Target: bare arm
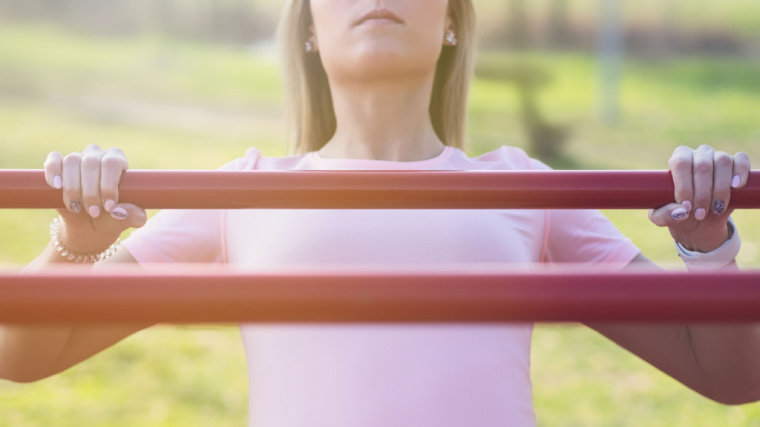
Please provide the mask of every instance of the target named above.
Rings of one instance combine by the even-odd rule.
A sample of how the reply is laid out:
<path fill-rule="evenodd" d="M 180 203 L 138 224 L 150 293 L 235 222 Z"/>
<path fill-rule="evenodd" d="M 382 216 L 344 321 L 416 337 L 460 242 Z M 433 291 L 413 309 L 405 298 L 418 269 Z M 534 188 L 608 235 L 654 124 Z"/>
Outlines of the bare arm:
<path fill-rule="evenodd" d="M 739 404 L 760 400 L 760 324 L 590 324 L 591 327 L 692 389 L 714 400 L 728 404 Z M 729 239 L 732 231 L 727 222 L 732 209 L 729 206 L 732 188 L 740 188 L 746 184 L 750 168 L 749 158 L 742 152 L 733 157 L 723 152 L 715 152 L 710 146 L 701 146 L 696 150 L 678 147 L 668 163 L 673 176 L 676 202 L 650 212 L 650 220 L 660 227 L 668 227 L 673 238 L 689 250 L 706 253 L 718 248 Z M 629 267 L 657 267 L 650 261 L 640 254 Z M 735 262 L 730 262 L 724 269 L 737 269 Z"/>
<path fill-rule="evenodd" d="M 606 324 L 587 324 L 590 327 L 700 394 L 725 404 L 741 404 L 760 400 L 760 324 L 632 324 L 610 323 Z M 641 254 L 633 263 L 636 268 L 648 264 L 653 268 L 658 267 Z"/>
<path fill-rule="evenodd" d="M 126 160 L 119 162 L 123 154 L 116 152 L 110 157 L 96 147 L 88 147 L 83 155 L 67 156 L 66 163 L 76 163 L 76 167 L 63 168 L 64 161 L 58 153 L 52 153 L 45 165 L 47 182 L 53 187 L 63 187 L 64 202 L 68 209 L 58 210 L 65 223 L 61 225 L 61 241 L 78 253 L 94 253 L 108 247 L 124 229 L 131 227 L 138 227 L 145 223 L 145 211 L 135 206 L 118 203 L 118 179 L 126 166 Z M 135 332 L 150 326 L 144 324 L 99 326 L 95 325 L 0 325 L 0 377 L 19 382 L 35 381 L 62 371 L 96 354 Z M 61 256 L 50 243 L 38 257 L 27 266 L 26 271 L 38 271 L 50 266 L 63 265 L 72 262 Z M 121 249 L 111 258 L 89 268 L 105 268 L 114 263 L 135 263 L 134 258 L 125 250 Z M 77 208 L 77 205 L 86 207 L 97 206 L 105 212 L 95 217 Z M 95 159 L 95 167 L 86 171 L 85 159 Z M 123 215 L 106 215 L 119 207 Z M 104 200 L 114 200 L 105 206 Z M 71 188 L 74 181 L 77 188 Z"/>

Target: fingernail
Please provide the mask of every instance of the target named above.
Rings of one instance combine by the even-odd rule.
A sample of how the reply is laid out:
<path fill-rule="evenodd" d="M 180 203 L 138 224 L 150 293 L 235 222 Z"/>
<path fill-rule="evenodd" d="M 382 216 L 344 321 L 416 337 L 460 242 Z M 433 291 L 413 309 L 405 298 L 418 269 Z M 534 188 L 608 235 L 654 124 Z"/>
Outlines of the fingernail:
<path fill-rule="evenodd" d="M 680 221 L 687 218 L 689 214 L 686 209 L 682 208 L 677 208 L 671 212 L 671 218 L 676 221 Z"/>
<path fill-rule="evenodd" d="M 62 181 L 60 176 L 55 176 L 53 180 L 53 182 L 54 188 L 59 189 L 63 188 L 62 187 Z"/>
<path fill-rule="evenodd" d="M 687 212 L 691 212 L 693 207 L 691 202 L 689 201 L 683 201 L 681 204 L 683 205 Z"/>
<path fill-rule="evenodd" d="M 124 208 L 120 207 L 116 207 L 118 208 L 113 209 L 111 213 L 112 217 L 119 220 L 123 220 L 127 218 L 127 212 Z"/>
<path fill-rule="evenodd" d="M 75 214 L 80 212 L 82 207 L 81 202 L 79 199 L 75 199 L 70 202 L 70 204 L 69 208 L 71 212 Z"/>
<path fill-rule="evenodd" d="M 91 217 L 96 218 L 100 215 L 100 210 L 99 206 L 95 205 L 88 207 L 88 212 Z"/>
<path fill-rule="evenodd" d="M 738 188 L 741 182 L 741 179 L 739 175 L 734 175 L 736 176 L 733 176 L 731 184 L 732 188 Z"/>
<path fill-rule="evenodd" d="M 104 203 L 104 207 L 105 211 L 110 213 L 114 208 L 115 204 L 116 203 L 112 200 L 106 200 Z"/>
<path fill-rule="evenodd" d="M 695 218 L 700 221 L 703 220 L 706 216 L 706 211 L 704 208 L 700 208 L 696 210 L 695 214 Z"/>
<path fill-rule="evenodd" d="M 714 202 L 713 209 L 713 213 L 716 215 L 721 215 L 725 210 L 725 203 L 719 200 Z"/>

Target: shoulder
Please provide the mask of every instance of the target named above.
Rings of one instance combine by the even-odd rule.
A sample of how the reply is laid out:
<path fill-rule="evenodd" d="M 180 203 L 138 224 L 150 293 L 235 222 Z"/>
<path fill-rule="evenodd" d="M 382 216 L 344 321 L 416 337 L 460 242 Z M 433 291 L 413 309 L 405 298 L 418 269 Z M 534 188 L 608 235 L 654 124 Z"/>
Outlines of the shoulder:
<path fill-rule="evenodd" d="M 264 156 L 258 148 L 250 147 L 246 152 L 244 156 L 235 159 L 219 168 L 219 170 L 234 171 L 259 170 L 295 170 L 304 169 L 308 159 L 306 155 L 297 155 L 277 157 Z"/>
<path fill-rule="evenodd" d="M 498 148 L 475 157 L 468 157 L 462 152 L 458 150 L 460 155 L 454 159 L 455 162 L 462 163 L 463 169 L 472 170 L 547 170 L 551 168 L 537 160 L 530 157 L 526 152 L 519 148 L 508 146 L 502 146 Z"/>

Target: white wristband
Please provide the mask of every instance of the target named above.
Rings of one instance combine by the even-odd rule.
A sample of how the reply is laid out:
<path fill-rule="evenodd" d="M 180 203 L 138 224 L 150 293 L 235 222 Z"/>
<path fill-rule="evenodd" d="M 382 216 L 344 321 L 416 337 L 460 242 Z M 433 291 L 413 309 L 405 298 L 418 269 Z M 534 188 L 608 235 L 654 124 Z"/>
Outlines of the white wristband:
<path fill-rule="evenodd" d="M 735 259 L 739 252 L 741 245 L 741 241 L 737 230 L 733 220 L 729 217 L 728 223 L 733 231 L 731 238 L 718 248 L 708 253 L 686 250 L 677 240 L 675 243 L 678 254 L 686 265 L 689 271 L 709 271 L 719 269 L 729 264 Z"/>

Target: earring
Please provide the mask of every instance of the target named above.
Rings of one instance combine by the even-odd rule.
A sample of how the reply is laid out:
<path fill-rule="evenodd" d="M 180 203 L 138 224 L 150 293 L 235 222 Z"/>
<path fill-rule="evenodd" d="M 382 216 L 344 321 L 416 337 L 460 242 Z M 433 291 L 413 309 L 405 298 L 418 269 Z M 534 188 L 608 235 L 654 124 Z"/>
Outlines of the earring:
<path fill-rule="evenodd" d="M 314 49 L 314 44 L 310 41 L 306 41 L 305 44 L 305 49 L 306 53 L 311 53 Z"/>
<path fill-rule="evenodd" d="M 454 32 L 450 30 L 446 33 L 445 38 L 446 42 L 447 42 L 453 46 L 455 46 L 457 43 L 457 39 Z"/>

